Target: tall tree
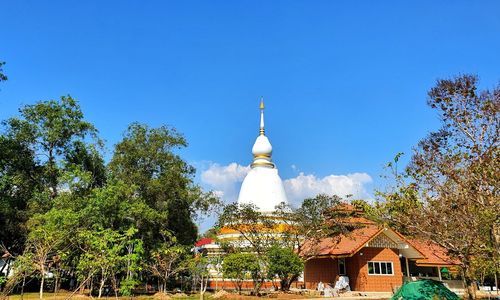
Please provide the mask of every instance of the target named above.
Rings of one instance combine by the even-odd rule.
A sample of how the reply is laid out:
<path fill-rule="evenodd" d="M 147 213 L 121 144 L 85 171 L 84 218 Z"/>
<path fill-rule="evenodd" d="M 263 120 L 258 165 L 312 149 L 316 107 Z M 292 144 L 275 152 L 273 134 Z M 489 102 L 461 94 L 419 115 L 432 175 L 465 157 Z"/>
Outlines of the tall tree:
<path fill-rule="evenodd" d="M 218 202 L 212 195 L 203 193 L 199 187 L 193 184 L 194 168 L 186 163 L 175 151 L 188 145 L 185 138 L 172 128 L 164 126 L 157 128 L 153 128 L 133 122 L 129 127 L 122 141 L 116 145 L 113 157 L 109 165 L 113 177 L 135 187 L 137 196 L 142 198 L 148 206 L 158 212 L 158 216 L 139 231 L 149 246 L 157 237 L 160 231 L 166 229 L 172 232 L 176 237 L 178 242 L 185 245 L 192 244 L 197 236 L 197 229 L 193 220 L 197 207 L 206 207 L 207 202 L 214 203 Z"/>
<path fill-rule="evenodd" d="M 59 185 L 64 169 L 72 168 L 78 164 L 85 168 L 86 160 L 78 159 L 76 149 L 90 147 L 86 144 L 88 136 L 95 137 L 97 131 L 90 123 L 84 120 L 82 112 L 76 100 L 68 96 L 64 96 L 59 100 L 42 101 L 32 105 L 27 105 L 21 108 L 19 117 L 14 117 L 2 122 L 2 133 L 0 137 L 0 150 L 2 154 L 0 158 L 0 199 L 2 216 L 6 216 L 0 222 L 6 224 L 0 235 L 0 241 L 13 251 L 19 253 L 24 246 L 23 242 L 26 236 L 25 223 L 34 213 L 43 213 L 49 210 L 60 189 L 65 188 Z M 102 172 L 103 164 L 98 158 L 98 152 L 94 151 L 92 157 L 96 169 Z"/>
<path fill-rule="evenodd" d="M 4 245 L 12 255 L 21 254 L 27 233 L 25 224 L 29 217 L 27 212 L 29 200 L 33 197 L 34 193 L 40 192 L 42 187 L 40 177 L 42 173 L 42 168 L 36 164 L 34 155 L 27 146 L 17 140 L 0 135 L 0 176 L 0 214 L 3 218 L 0 218 L 0 245 Z"/>
<path fill-rule="evenodd" d="M 500 87 L 490 90 L 478 91 L 476 76 L 464 75 L 450 80 L 439 80 L 436 86 L 430 90 L 428 104 L 439 113 L 442 121 L 442 129 L 431 133 L 417 145 L 409 167 L 401 174 L 395 172 L 396 182 L 394 188 L 382 194 L 386 200 L 387 219 L 407 233 L 433 241 L 448 250 L 449 254 L 460 261 L 464 283 L 469 289 L 469 299 L 475 296 L 471 285 L 474 278 L 473 263 L 476 258 L 486 256 L 498 263 L 500 255 L 500 162 Z"/>
<path fill-rule="evenodd" d="M 33 152 L 38 163 L 43 166 L 44 172 L 43 181 L 50 191 L 50 198 L 56 198 L 58 191 L 59 177 L 63 168 L 65 167 L 66 161 L 63 154 L 70 150 L 77 142 L 83 142 L 89 135 L 95 137 L 97 132 L 94 126 L 90 123 L 84 120 L 83 114 L 77 101 L 70 96 L 63 96 L 58 100 L 41 101 L 33 105 L 27 105 L 20 109 L 21 116 L 9 119 L 3 123 L 6 128 L 6 136 L 17 141 L 26 146 Z"/>

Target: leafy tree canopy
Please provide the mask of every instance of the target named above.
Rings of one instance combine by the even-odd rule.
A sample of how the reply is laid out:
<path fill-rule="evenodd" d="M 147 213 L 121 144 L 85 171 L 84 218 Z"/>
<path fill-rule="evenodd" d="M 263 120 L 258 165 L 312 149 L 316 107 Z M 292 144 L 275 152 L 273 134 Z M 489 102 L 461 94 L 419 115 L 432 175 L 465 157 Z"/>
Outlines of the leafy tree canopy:
<path fill-rule="evenodd" d="M 446 248 L 449 254 L 460 261 L 466 286 L 471 287 L 474 271 L 474 262 L 483 257 L 498 262 L 500 261 L 500 176 L 500 86 L 492 90 L 478 91 L 478 77 L 470 75 L 463 75 L 452 79 L 438 80 L 436 86 L 430 90 L 428 103 L 441 117 L 442 127 L 421 140 L 415 150 L 409 165 L 401 174 L 397 172 L 397 159 L 389 165 L 395 179 L 395 186 L 381 194 L 386 201 L 383 215 L 386 220 L 408 234 L 430 240 Z M 469 287 L 469 296 L 473 297 L 473 289 Z"/>
<path fill-rule="evenodd" d="M 300 257 L 291 249 L 287 248 L 283 248 L 277 245 L 276 245 L 267 250 L 267 255 L 268 275 L 269 279 L 273 279 L 276 277 L 278 277 L 280 281 L 280 289 L 285 291 L 289 289 L 292 283 L 297 280 L 300 275 L 304 269 L 304 263 Z"/>
<path fill-rule="evenodd" d="M 136 187 L 135 191 L 138 197 L 143 199 L 148 207 L 155 209 L 158 213 L 157 219 L 149 230 L 140 231 L 144 234 L 149 234 L 150 238 L 154 238 L 154 234 L 165 227 L 176 235 L 177 240 L 182 244 L 192 244 L 197 237 L 197 228 L 192 220 L 198 208 L 207 210 L 219 200 L 211 194 L 203 193 L 199 187 L 193 184 L 194 169 L 183 160 L 173 151 L 187 146 L 187 141 L 175 129 L 164 126 L 157 128 L 150 128 L 145 125 L 135 123 L 130 125 L 122 141 L 116 145 L 114 154 L 109 166 L 113 177 L 127 184 Z"/>

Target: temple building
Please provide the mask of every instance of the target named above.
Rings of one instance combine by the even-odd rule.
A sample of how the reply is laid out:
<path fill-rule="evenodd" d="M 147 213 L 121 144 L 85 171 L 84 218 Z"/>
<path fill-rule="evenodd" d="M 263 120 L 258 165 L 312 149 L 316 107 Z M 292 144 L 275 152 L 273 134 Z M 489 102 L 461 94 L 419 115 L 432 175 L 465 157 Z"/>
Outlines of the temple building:
<path fill-rule="evenodd" d="M 265 134 L 264 113 L 264 102 L 261 98 L 260 107 L 260 123 L 259 134 L 256 139 L 252 148 L 253 161 L 250 166 L 250 170 L 244 179 L 241 186 L 237 202 L 240 205 L 251 204 L 261 213 L 271 217 L 277 205 L 288 202 L 282 180 L 278 174 L 278 170 L 272 159 L 272 146 L 268 138 Z M 224 227 L 219 230 L 217 237 L 217 242 L 228 242 L 238 247 L 244 247 L 248 244 L 237 231 Z M 212 239 L 205 238 L 197 242 L 195 246 L 201 248 L 210 256 L 223 256 L 224 252 L 218 243 Z M 223 282 L 220 266 L 212 266 L 210 269 L 212 279 L 210 283 L 210 287 L 222 286 L 226 287 L 232 287 L 232 283 L 227 281 Z M 251 284 L 250 280 L 245 286 Z"/>
<path fill-rule="evenodd" d="M 353 209 L 353 221 L 363 226 L 352 231 L 348 236 L 326 237 L 317 243 L 314 255 L 304 256 L 305 262 L 304 275 L 293 285 L 298 288 L 317 289 L 319 284 L 327 284 L 334 286 L 339 277 L 347 278 L 350 290 L 372 292 L 390 292 L 402 285 L 404 280 L 410 280 L 420 277 L 432 278 L 443 281 L 450 278 L 450 271 L 456 268 L 456 262 L 449 258 L 444 250 L 438 246 L 424 241 L 411 240 L 394 230 L 377 224 L 365 218 L 362 212 L 347 204 L 343 208 Z M 276 167 L 272 160 L 272 145 L 265 134 L 264 119 L 264 103 L 261 99 L 260 108 L 260 130 L 252 149 L 253 159 L 250 171 L 243 180 L 238 199 L 238 204 L 253 204 L 262 214 L 271 216 L 278 204 L 288 202 L 283 184 Z M 196 246 L 211 256 L 223 256 L 224 252 L 216 241 L 208 237 L 197 242 Z M 211 288 L 233 288 L 230 279 L 223 280 L 220 266 L 211 266 Z M 238 231 L 221 228 L 217 237 L 217 241 L 244 243 Z M 456 282 L 448 281 L 450 287 L 459 287 Z M 244 285 L 249 289 L 251 281 Z M 304 241 L 305 248 L 309 241 Z"/>

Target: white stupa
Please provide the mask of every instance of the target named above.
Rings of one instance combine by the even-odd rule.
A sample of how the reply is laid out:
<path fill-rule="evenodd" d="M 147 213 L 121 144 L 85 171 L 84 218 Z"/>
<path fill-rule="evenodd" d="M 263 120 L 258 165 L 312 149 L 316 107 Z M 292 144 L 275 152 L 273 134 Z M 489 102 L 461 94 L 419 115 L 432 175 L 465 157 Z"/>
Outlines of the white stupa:
<path fill-rule="evenodd" d="M 276 167 L 271 158 L 272 152 L 272 146 L 265 134 L 264 125 L 264 103 L 261 99 L 260 108 L 260 134 L 256 139 L 252 151 L 254 157 L 251 169 L 243 181 L 238 198 L 238 204 L 254 204 L 262 213 L 269 213 L 274 211 L 276 206 L 283 202 L 288 203 L 283 184 Z"/>

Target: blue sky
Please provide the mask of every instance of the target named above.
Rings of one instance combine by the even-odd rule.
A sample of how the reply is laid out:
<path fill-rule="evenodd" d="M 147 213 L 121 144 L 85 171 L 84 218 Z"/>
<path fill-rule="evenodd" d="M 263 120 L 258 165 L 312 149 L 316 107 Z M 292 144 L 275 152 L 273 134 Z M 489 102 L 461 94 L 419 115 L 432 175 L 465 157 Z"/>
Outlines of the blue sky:
<path fill-rule="evenodd" d="M 426 93 L 438 78 L 446 78 L 461 73 L 477 73 L 484 88 L 494 87 L 500 79 L 500 1 L 70 1 L 4 1 L 0 2 L 2 28 L 0 35 L 0 60 L 8 62 L 4 69 L 10 79 L 0 86 L 0 120 L 14 115 L 20 105 L 70 94 L 79 100 L 87 118 L 97 126 L 110 151 L 130 122 L 137 121 L 154 126 L 167 123 L 184 133 L 191 145 L 181 154 L 199 169 L 200 175 L 210 169 L 221 181 L 197 178 L 205 187 L 223 191 L 226 197 L 232 197 L 251 159 L 250 149 L 258 132 L 258 103 L 261 95 L 266 99 L 266 129 L 274 148 L 274 158 L 284 179 L 300 179 L 304 188 L 333 184 L 339 179 L 351 179 L 364 198 L 371 195 L 373 189 L 385 185 L 378 177 L 383 171 L 381 166 L 399 152 L 409 153 L 418 140 L 439 126 L 437 115 L 426 106 Z"/>

